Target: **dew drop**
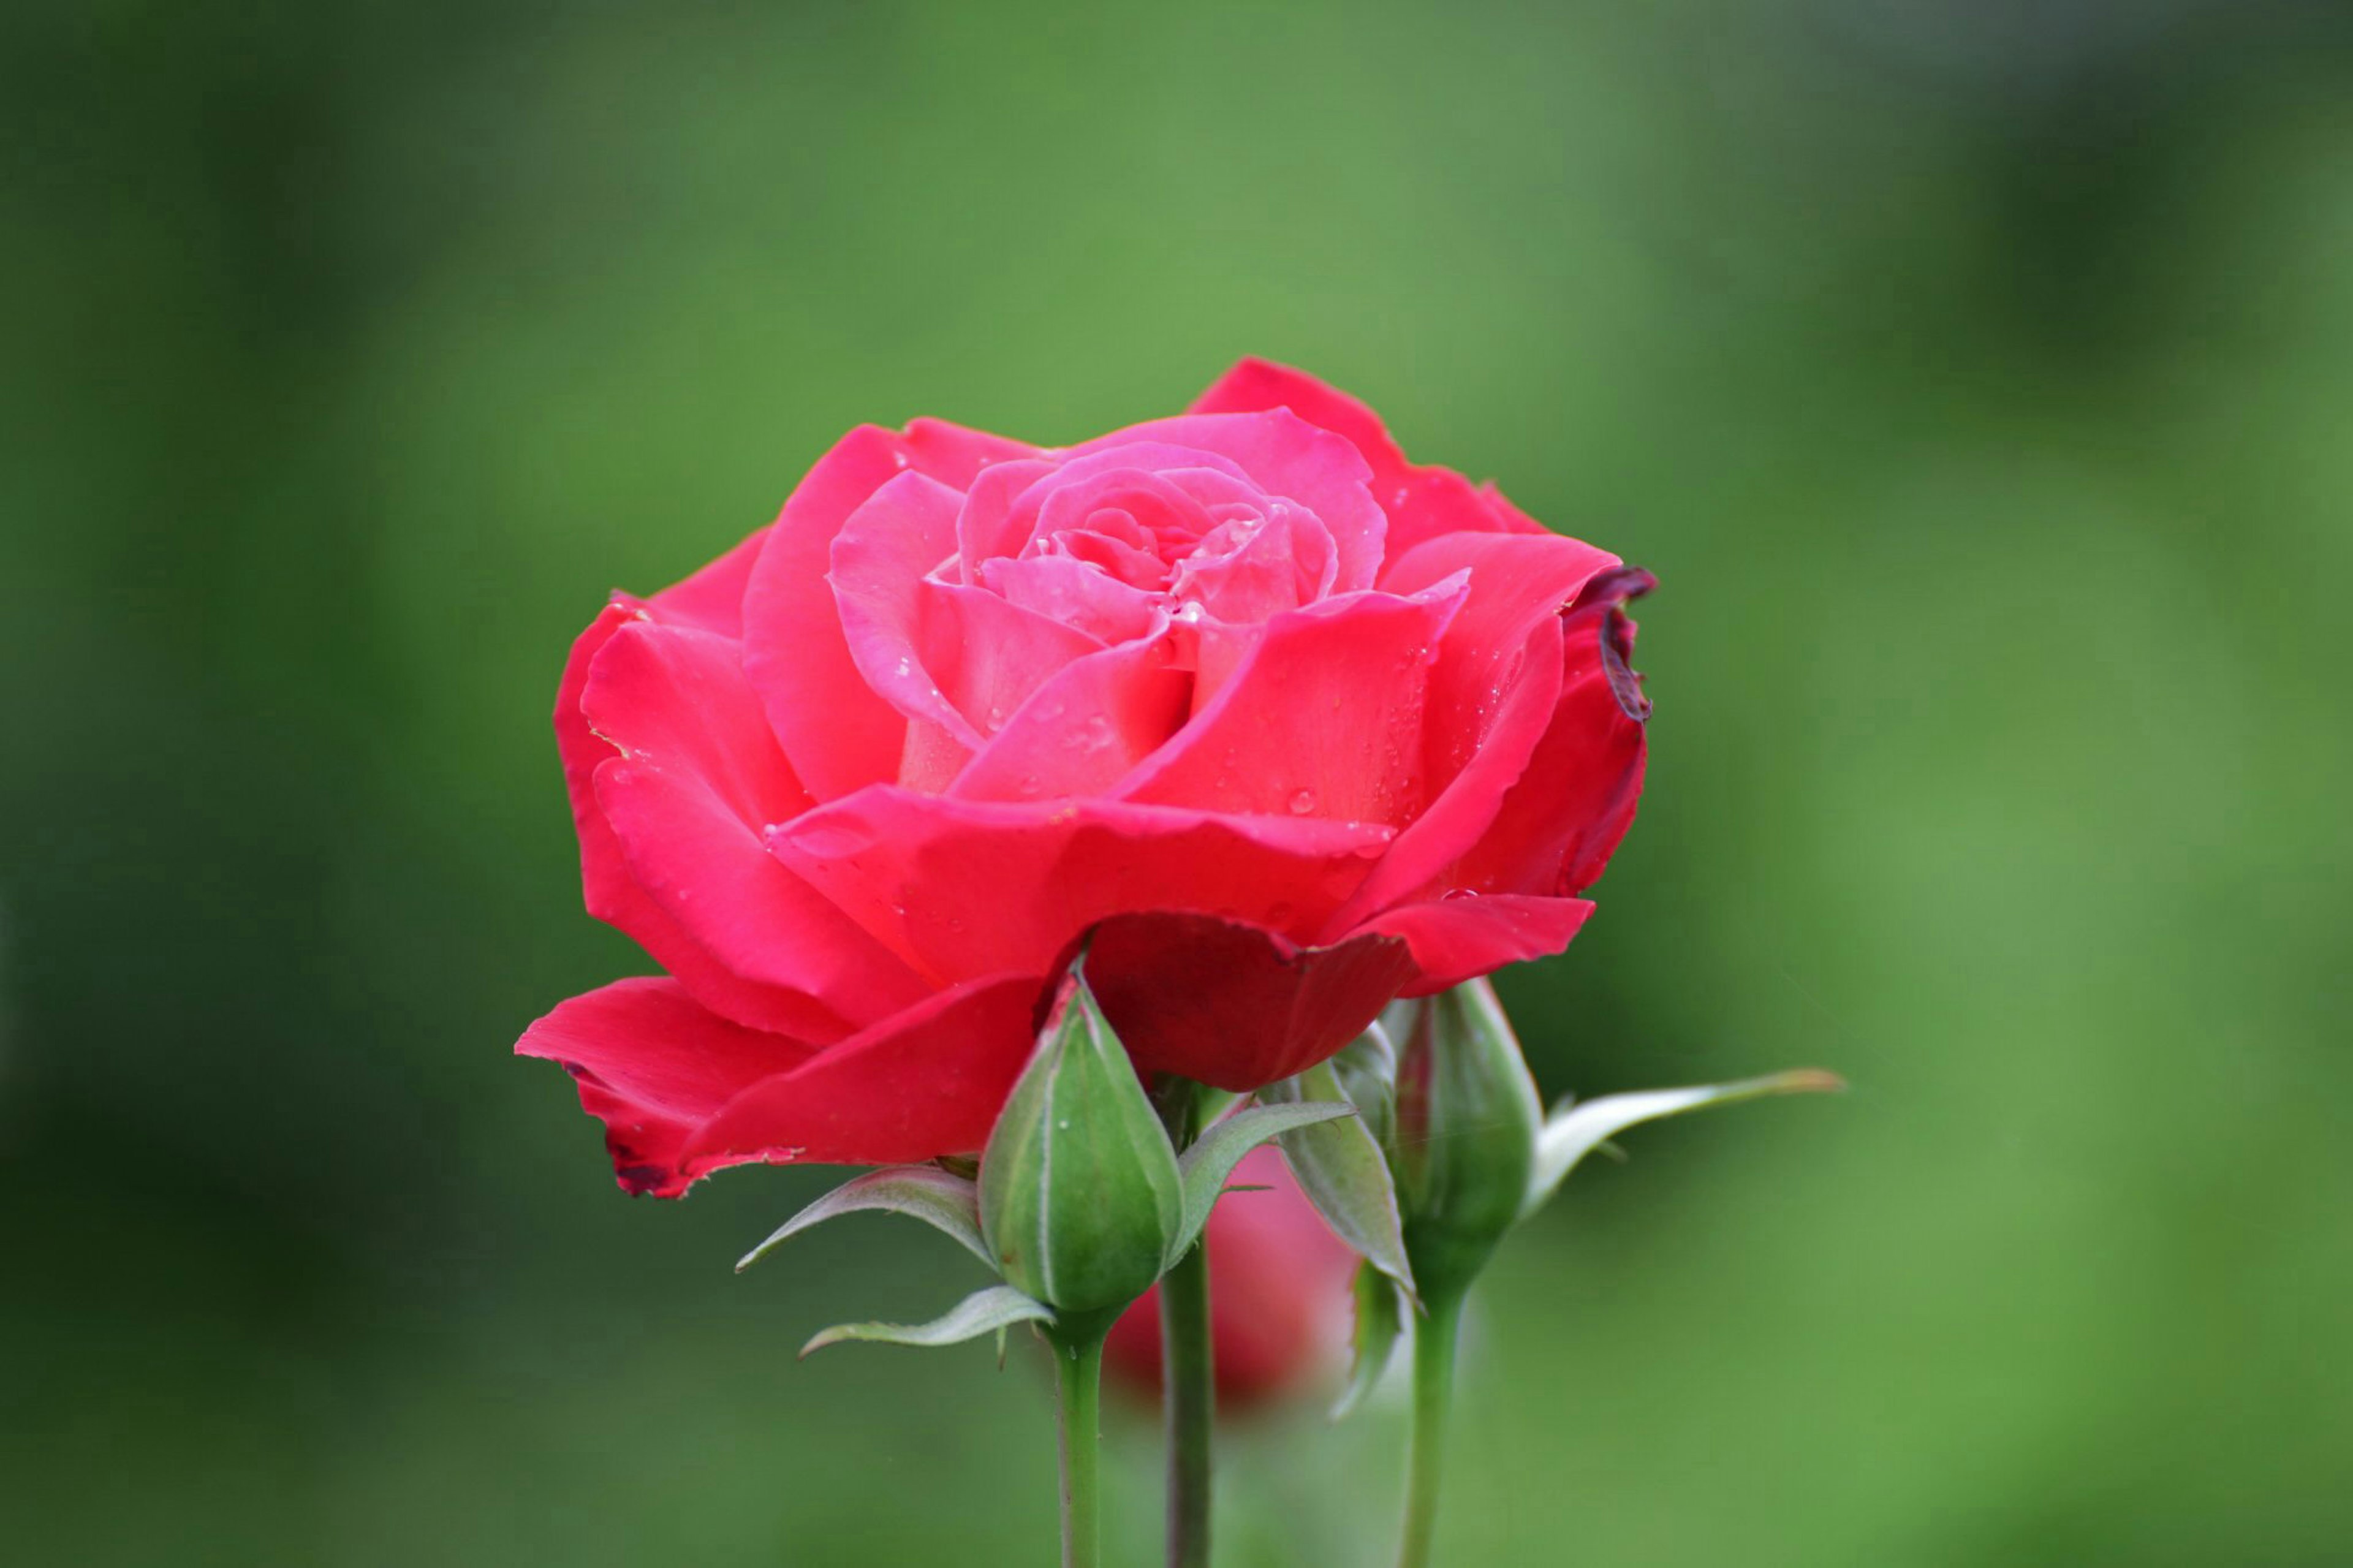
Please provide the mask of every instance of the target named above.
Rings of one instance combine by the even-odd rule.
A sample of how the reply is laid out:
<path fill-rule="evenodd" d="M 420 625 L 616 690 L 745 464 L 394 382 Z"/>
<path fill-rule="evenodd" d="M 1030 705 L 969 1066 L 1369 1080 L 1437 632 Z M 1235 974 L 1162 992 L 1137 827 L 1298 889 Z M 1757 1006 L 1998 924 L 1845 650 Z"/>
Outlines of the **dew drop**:
<path fill-rule="evenodd" d="M 1314 794 L 1303 788 L 1293 795 L 1288 803 L 1290 811 L 1295 815 L 1304 815 L 1314 811 L 1316 803 Z"/>

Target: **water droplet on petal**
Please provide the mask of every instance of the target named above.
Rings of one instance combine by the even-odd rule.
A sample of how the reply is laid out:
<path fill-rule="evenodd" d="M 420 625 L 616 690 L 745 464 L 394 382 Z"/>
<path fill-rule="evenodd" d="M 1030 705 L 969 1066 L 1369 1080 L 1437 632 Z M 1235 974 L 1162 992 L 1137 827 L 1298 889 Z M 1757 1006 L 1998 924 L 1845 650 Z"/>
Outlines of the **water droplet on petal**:
<path fill-rule="evenodd" d="M 1290 811 L 1295 815 L 1306 815 L 1314 810 L 1316 803 L 1314 794 L 1303 788 L 1293 795 L 1288 803 Z"/>

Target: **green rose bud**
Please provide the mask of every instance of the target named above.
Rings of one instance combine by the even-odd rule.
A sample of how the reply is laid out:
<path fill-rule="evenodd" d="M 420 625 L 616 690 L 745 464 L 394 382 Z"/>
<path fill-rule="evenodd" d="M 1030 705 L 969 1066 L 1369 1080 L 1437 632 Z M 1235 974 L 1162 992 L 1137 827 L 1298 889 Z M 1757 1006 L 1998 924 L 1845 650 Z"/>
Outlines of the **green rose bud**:
<path fill-rule="evenodd" d="M 978 1181 L 980 1225 L 990 1255 L 1010 1285 L 1062 1312 L 1084 1313 L 1123 1306 L 1152 1287 L 1185 1220 L 1184 1184 L 1175 1153 L 1130 1061 L 1085 980 L 1080 964 L 1065 979 L 1034 1054 L 1002 1110 L 984 1151 Z"/>
<path fill-rule="evenodd" d="M 1398 1055 L 1393 1128 L 1388 1152 L 1396 1181 L 1406 1251 L 1425 1300 L 1454 1299 L 1466 1289 L 1524 1210 L 1544 1113 L 1518 1042 L 1488 982 L 1472 981 L 1392 1014 Z"/>

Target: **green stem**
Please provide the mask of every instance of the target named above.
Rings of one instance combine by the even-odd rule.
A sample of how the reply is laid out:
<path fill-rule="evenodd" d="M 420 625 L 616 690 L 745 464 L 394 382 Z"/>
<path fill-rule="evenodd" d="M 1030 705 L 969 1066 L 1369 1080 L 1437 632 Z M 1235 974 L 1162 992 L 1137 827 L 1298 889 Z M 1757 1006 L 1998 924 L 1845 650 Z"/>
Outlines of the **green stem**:
<path fill-rule="evenodd" d="M 1400 1568 L 1427 1568 L 1430 1555 L 1442 1469 L 1446 1419 L 1451 1401 L 1462 1301 L 1460 1292 L 1447 1298 L 1430 1297 L 1426 1300 L 1426 1314 L 1415 1328 L 1413 1357 L 1413 1407 L 1408 1498 L 1399 1560 Z"/>
<path fill-rule="evenodd" d="M 1209 1314 L 1209 1279 L 1206 1243 L 1197 1243 L 1160 1280 L 1165 1427 L 1166 1448 L 1166 1562 L 1169 1568 L 1208 1568 L 1210 1559 L 1214 1400 L 1214 1359 Z M 1161 1085 L 1158 1106 L 1175 1148 L 1181 1153 L 1199 1132 L 1200 1086 L 1173 1078 Z"/>
<path fill-rule="evenodd" d="M 1165 1411 L 1168 1456 L 1166 1531 L 1167 1568 L 1206 1568 L 1209 1562 L 1214 1391 L 1208 1268 L 1205 1245 L 1196 1243 L 1161 1281 Z"/>
<path fill-rule="evenodd" d="M 1055 1340 L 1060 1414 L 1063 1568 L 1097 1568 L 1100 1559 L 1098 1459 L 1100 1446 L 1099 1394 L 1103 1334 L 1093 1331 L 1069 1342 Z"/>

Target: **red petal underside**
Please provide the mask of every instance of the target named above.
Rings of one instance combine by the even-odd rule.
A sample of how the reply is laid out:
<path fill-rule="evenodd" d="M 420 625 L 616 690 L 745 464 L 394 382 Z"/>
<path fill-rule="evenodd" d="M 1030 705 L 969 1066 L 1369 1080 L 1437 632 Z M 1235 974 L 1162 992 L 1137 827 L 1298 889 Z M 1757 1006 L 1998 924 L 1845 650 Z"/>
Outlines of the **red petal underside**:
<path fill-rule="evenodd" d="M 629 1192 L 678 1196 L 691 1180 L 679 1163 L 686 1140 L 743 1088 L 805 1063 L 817 1048 L 805 1043 L 730 1023 L 702 1006 L 675 981 L 664 978 L 625 979 L 565 1002 L 530 1026 L 515 1047 L 519 1054 L 555 1060 L 575 1078 L 584 1110 L 603 1121 L 618 1183 Z"/>
<path fill-rule="evenodd" d="M 1000 977 L 944 992 L 828 1049 L 736 1026 L 702 1008 L 672 980 L 627 979 L 565 1003 L 525 1032 L 517 1051 L 561 1062 L 577 1081 L 584 1110 L 604 1122 L 617 1179 L 627 1191 L 674 1197 L 709 1172 L 746 1162 L 886 1164 L 978 1149 L 1032 1046 L 1042 983 L 1033 977 Z"/>
<path fill-rule="evenodd" d="M 1358 932 L 1402 938 L 1409 946 L 1415 976 L 1400 989 L 1401 995 L 1427 995 L 1516 963 L 1555 954 L 1564 950 L 1595 906 L 1581 899 L 1495 895 L 1446 900 L 1392 910 L 1366 922 Z"/>
<path fill-rule="evenodd" d="M 1230 1090 L 1248 1091 L 1308 1069 L 1356 1038 L 1416 972 L 1406 942 L 1385 935 L 1362 935 L 1331 947 L 1302 948 L 1261 928 L 1198 915 L 1152 913 L 1115 917 L 1097 926 L 1088 949 L 1087 973 L 1108 1016 L 1140 1070 L 1175 1073 Z"/>
<path fill-rule="evenodd" d="M 1045 984 L 1036 976 L 997 976 L 952 988 L 782 1074 L 744 1088 L 688 1140 L 681 1161 L 690 1177 L 736 1163 L 804 1162 L 864 1164 L 908 1163 L 979 1151 L 1035 1045 Z"/>

